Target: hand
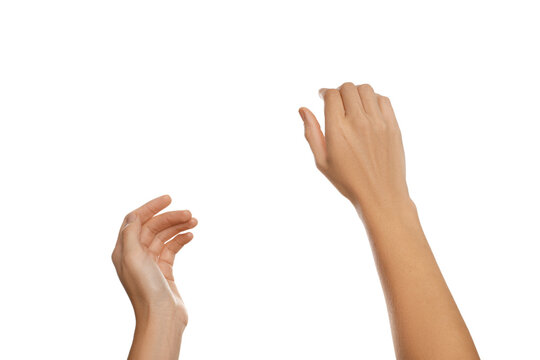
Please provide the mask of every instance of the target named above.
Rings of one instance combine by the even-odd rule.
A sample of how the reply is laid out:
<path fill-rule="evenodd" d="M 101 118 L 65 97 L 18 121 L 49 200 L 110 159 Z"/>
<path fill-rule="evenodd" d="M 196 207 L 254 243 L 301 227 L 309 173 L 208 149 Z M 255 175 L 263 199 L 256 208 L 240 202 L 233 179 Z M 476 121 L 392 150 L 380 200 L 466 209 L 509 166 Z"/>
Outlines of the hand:
<path fill-rule="evenodd" d="M 112 257 L 117 273 L 133 305 L 137 318 L 147 317 L 149 312 L 159 312 L 166 316 L 175 315 L 185 328 L 187 321 L 187 313 L 181 297 L 175 284 L 173 276 L 173 265 L 175 257 L 179 250 L 193 238 L 193 234 L 189 232 L 183 232 L 197 226 L 197 221 L 188 210 L 166 212 L 159 215 L 155 215 L 171 203 L 171 198 L 166 194 L 153 200 L 128 214 L 124 219 Z"/>
<path fill-rule="evenodd" d="M 357 86 L 351 83 L 345 83 L 337 89 L 320 89 L 325 103 L 325 134 L 323 134 L 316 118 L 310 110 L 301 107 L 299 111 L 305 126 L 305 136 L 313 152 L 318 169 L 332 182 L 335 187 L 355 205 L 361 214 L 366 212 L 368 208 L 394 206 L 397 202 L 410 201 L 406 184 L 404 151 L 400 131 L 389 98 L 374 93 L 371 86 L 366 84 Z"/>
<path fill-rule="evenodd" d="M 472 339 L 446 284 L 423 232 L 415 206 L 409 196 L 406 181 L 404 152 L 400 131 L 389 99 L 375 93 L 369 85 L 356 86 L 351 83 L 345 83 L 338 89 L 323 89 L 321 93 L 325 102 L 325 132 L 324 136 L 315 117 L 306 107 L 299 110 L 305 125 L 305 135 L 313 153 L 318 168 L 355 206 L 365 225 L 386 299 L 397 359 L 479 359 Z"/>

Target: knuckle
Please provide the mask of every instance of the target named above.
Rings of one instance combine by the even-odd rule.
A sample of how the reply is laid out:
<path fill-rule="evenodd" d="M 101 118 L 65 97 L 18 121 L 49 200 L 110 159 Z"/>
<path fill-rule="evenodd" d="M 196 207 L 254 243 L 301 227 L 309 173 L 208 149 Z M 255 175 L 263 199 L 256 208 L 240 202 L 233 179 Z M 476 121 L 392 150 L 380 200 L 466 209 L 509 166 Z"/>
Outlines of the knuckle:
<path fill-rule="evenodd" d="M 339 91 L 336 89 L 327 89 L 324 94 L 324 99 L 327 100 L 327 99 L 335 97 L 337 95 L 339 95 Z"/>
<path fill-rule="evenodd" d="M 185 327 L 187 327 L 189 320 L 188 322 L 189 318 L 187 313 L 186 313 L 184 318 L 182 320 L 182 325 Z"/>
<path fill-rule="evenodd" d="M 340 87 L 341 89 L 350 88 L 356 86 L 351 82 L 344 82 Z"/>
<path fill-rule="evenodd" d="M 124 223 L 127 223 L 127 221 L 129 217 L 132 213 L 131 211 L 130 213 L 126 214 L 124 218 Z"/>
<path fill-rule="evenodd" d="M 374 91 L 371 85 L 369 84 L 361 84 L 363 85 L 359 85 L 358 88 L 360 91 L 368 93 L 372 93 Z"/>
<path fill-rule="evenodd" d="M 399 126 L 395 125 L 390 125 L 389 128 L 389 132 L 394 135 L 400 136 L 401 138 L 401 132 Z"/>

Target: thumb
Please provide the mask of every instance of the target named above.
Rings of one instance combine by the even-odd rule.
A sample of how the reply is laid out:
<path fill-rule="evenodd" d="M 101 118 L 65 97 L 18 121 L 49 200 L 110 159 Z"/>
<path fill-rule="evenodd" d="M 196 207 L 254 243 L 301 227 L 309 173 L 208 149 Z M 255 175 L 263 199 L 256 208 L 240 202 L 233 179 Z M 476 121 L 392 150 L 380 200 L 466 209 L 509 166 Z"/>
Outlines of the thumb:
<path fill-rule="evenodd" d="M 315 116 L 309 109 L 303 107 L 299 109 L 300 115 L 304 123 L 305 131 L 305 137 L 310 147 L 315 159 L 316 164 L 319 169 L 323 168 L 326 164 L 326 143 L 324 135 L 317 120 Z"/>

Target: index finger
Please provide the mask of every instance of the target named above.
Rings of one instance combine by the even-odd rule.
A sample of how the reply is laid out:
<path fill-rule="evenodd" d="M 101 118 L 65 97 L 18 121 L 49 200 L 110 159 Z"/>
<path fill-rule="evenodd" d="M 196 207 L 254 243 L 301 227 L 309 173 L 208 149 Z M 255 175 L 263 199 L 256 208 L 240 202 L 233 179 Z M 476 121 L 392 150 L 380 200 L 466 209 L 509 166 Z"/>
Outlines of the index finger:
<path fill-rule="evenodd" d="M 163 195 L 152 200 L 151 200 L 135 210 L 134 210 L 129 214 L 135 214 L 138 218 L 142 224 L 143 224 L 150 219 L 156 214 L 168 206 L 172 201 L 170 195 Z"/>

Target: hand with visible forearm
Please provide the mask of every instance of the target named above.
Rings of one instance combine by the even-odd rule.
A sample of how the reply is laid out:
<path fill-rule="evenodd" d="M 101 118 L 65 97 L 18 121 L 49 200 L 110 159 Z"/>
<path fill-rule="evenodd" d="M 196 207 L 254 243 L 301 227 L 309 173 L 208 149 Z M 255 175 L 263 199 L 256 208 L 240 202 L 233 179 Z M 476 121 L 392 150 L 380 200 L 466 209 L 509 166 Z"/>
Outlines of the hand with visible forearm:
<path fill-rule="evenodd" d="M 414 203 L 410 198 L 406 182 L 405 159 L 400 130 L 389 99 L 374 92 L 371 86 L 346 83 L 337 89 L 321 89 L 325 105 L 325 130 L 324 135 L 313 112 L 305 108 L 299 110 L 305 126 L 305 135 L 313 153 L 317 167 L 354 206 L 366 227 L 387 304 L 397 359 L 479 359 L 472 339 L 441 273 L 422 230 Z"/>
<path fill-rule="evenodd" d="M 133 341 L 128 359 L 178 359 L 183 331 L 187 324 L 187 313 L 183 302 L 174 281 L 173 268 L 175 256 L 181 248 L 193 238 L 193 234 L 185 231 L 197 226 L 197 221 L 189 211 L 171 211 L 156 215 L 170 204 L 171 198 L 166 195 L 155 199 L 128 214 L 124 219 L 112 257 L 118 275 L 132 303 L 136 318 L 136 327 Z"/>

